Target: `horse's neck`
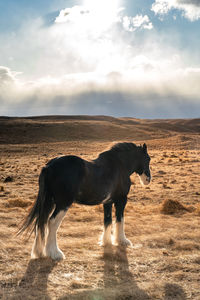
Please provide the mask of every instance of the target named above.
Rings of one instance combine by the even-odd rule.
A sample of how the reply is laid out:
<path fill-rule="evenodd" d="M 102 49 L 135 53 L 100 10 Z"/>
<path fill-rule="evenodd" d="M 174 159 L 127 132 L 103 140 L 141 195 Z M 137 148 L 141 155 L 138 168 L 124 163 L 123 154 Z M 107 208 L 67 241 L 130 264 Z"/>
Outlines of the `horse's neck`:
<path fill-rule="evenodd" d="M 136 170 L 136 161 L 131 158 L 132 159 L 127 159 L 130 157 L 130 153 L 126 153 L 126 152 L 124 153 L 119 158 L 119 160 L 122 167 L 129 175 L 129 176 L 135 172 Z"/>
<path fill-rule="evenodd" d="M 94 161 L 96 164 L 96 165 L 101 167 L 104 168 L 112 169 L 113 171 L 114 172 L 119 170 L 125 172 L 129 172 L 130 174 L 129 170 L 131 167 L 128 163 L 126 155 L 126 153 L 123 153 L 123 155 L 120 155 L 120 153 L 109 153 L 109 154 L 101 156 L 100 156 Z"/>

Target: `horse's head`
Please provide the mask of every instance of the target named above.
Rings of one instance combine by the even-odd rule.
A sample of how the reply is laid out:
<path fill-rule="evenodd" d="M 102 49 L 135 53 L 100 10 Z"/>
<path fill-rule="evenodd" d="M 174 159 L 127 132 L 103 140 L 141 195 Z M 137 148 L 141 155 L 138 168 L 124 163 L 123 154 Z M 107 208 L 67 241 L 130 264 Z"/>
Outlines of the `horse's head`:
<path fill-rule="evenodd" d="M 139 175 L 141 183 L 144 185 L 148 185 L 149 184 L 151 180 L 150 163 L 150 157 L 147 152 L 147 147 L 145 143 L 144 145 L 139 147 L 139 156 L 138 167 L 136 171 L 137 174 Z"/>

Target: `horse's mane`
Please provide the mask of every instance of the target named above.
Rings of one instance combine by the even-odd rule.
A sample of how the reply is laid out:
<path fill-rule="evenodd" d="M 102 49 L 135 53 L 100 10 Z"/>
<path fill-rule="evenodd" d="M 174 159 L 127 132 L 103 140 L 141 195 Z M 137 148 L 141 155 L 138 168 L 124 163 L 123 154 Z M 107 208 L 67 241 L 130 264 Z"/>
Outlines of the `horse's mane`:
<path fill-rule="evenodd" d="M 118 143 L 112 146 L 109 151 L 129 151 L 137 148 L 137 146 L 133 143 L 124 142 L 122 143 Z"/>
<path fill-rule="evenodd" d="M 100 153 L 98 158 L 102 158 L 108 156 L 110 156 L 123 153 L 124 152 L 126 152 L 136 150 L 137 146 L 133 143 L 124 142 L 122 143 L 118 143 L 112 146 L 111 147 L 111 148 L 101 153 Z"/>

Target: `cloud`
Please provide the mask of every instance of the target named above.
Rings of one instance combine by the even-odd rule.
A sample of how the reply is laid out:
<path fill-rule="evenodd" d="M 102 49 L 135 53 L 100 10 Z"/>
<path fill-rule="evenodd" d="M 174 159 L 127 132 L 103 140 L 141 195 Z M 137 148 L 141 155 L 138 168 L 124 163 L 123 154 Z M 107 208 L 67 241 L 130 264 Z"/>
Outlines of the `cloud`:
<path fill-rule="evenodd" d="M 75 30 L 83 35 L 86 33 L 91 35 L 97 39 L 102 33 L 106 31 L 114 24 L 119 20 L 118 14 L 119 10 L 114 7 L 113 10 L 109 9 L 109 5 L 106 5 L 103 1 L 101 5 L 95 2 L 96 5 L 82 6 L 77 5 L 70 8 L 66 8 L 61 10 L 59 14 L 55 20 L 55 23 L 60 24 L 58 23 L 62 24 L 66 23 L 69 27 L 70 25 Z"/>
<path fill-rule="evenodd" d="M 28 81 L 43 77 L 57 78 L 66 74 L 95 72 L 102 73 L 108 73 L 114 71 L 121 71 L 128 68 L 129 62 L 138 50 L 138 46 L 132 47 L 131 41 L 134 37 L 135 33 L 150 29 L 152 25 L 147 16 L 138 15 L 134 17 L 126 16 L 123 9 L 114 5 L 114 9 L 111 4 L 115 1 L 104 1 L 98 1 L 97 9 L 91 0 L 89 7 L 81 6 L 75 6 L 61 10 L 57 15 L 55 22 L 49 26 L 44 26 L 46 20 L 39 18 L 27 21 L 17 32 L 13 32 L 5 36 L 0 33 L 0 44 L 4 46 L 0 48 L 0 54 L 1 60 L 5 65 L 18 70 L 22 73 L 20 78 Z M 129 26 L 125 25 L 125 20 L 128 20 Z M 12 58 L 12 62 L 8 57 Z"/>
<path fill-rule="evenodd" d="M 114 10 L 111 14 L 106 14 L 107 8 L 107 4 L 103 9 L 102 16 L 98 11 L 94 10 L 94 5 L 93 10 L 89 8 L 82 6 L 75 6 L 71 8 L 68 8 L 61 10 L 58 16 L 55 21 L 55 23 L 67 23 L 77 24 L 82 26 L 90 32 L 100 30 L 108 30 L 111 26 L 122 23 L 124 29 L 131 32 L 137 30 L 138 28 L 143 29 L 152 29 L 154 25 L 150 21 L 148 15 L 136 15 L 135 17 L 125 16 L 123 14 L 123 8 L 119 8 Z"/>
<path fill-rule="evenodd" d="M 10 69 L 6 67 L 2 66 L 0 66 L 0 86 L 11 84 L 15 82 L 15 77 L 14 73 L 12 73 Z"/>
<path fill-rule="evenodd" d="M 82 6 L 75 6 L 71 8 L 66 8 L 60 11 L 59 15 L 56 17 L 55 22 L 58 23 L 75 22 L 81 18 L 84 18 L 86 14 L 90 14 L 90 12 L 89 10 Z"/>
<path fill-rule="evenodd" d="M 185 117 L 189 111 L 191 117 L 198 113 L 200 89 L 199 85 L 200 79 L 200 69 L 192 67 L 190 62 L 186 63 L 184 53 L 173 45 L 166 44 L 166 35 L 155 36 L 155 31 L 148 30 L 153 26 L 147 15 L 126 16 L 123 9 L 110 10 L 111 14 L 104 15 L 105 6 L 99 7 L 100 14 L 91 7 L 77 6 L 60 11 L 55 22 L 50 26 L 44 26 L 41 18 L 26 24 L 16 35 L 0 38 L 0 43 L 5 47 L 0 49 L 0 56 L 6 61 L 5 66 L 0 68 L 0 100 L 1 114 L 13 115 L 54 114 L 104 114 L 143 117 Z M 5 59 L 10 56 L 14 57 L 12 62 Z M 20 76 L 12 70 L 23 72 Z M 147 29 L 145 36 L 141 30 Z"/>
<path fill-rule="evenodd" d="M 8 67 L 2 66 L 0 66 L 0 109 L 2 109 L 2 105 L 1 101 L 5 102 L 6 103 L 10 103 L 8 102 L 13 100 L 11 99 L 15 99 L 15 91 L 17 91 L 18 87 L 18 82 L 16 76 L 21 73 L 19 73 L 11 71 Z"/>
<path fill-rule="evenodd" d="M 200 108 L 200 103 L 199 99 L 200 89 L 199 85 L 200 77 L 200 68 L 180 68 L 175 71 L 168 72 L 163 74 L 161 65 L 159 70 L 158 62 L 151 61 L 146 57 L 137 56 L 133 62 L 132 69 L 125 73 L 114 72 L 99 76 L 94 72 L 85 74 L 80 73 L 72 74 L 57 78 L 46 77 L 33 82 L 23 82 L 12 81 L 12 85 L 8 90 L 0 88 L 1 114 L 8 115 L 58 114 L 103 114 L 119 116 L 130 116 L 152 118 L 167 117 L 195 117 Z M 169 63 L 165 62 L 165 68 L 169 67 Z M 7 69 L 9 74 L 11 71 Z"/>
<path fill-rule="evenodd" d="M 157 0 L 153 3 L 152 7 L 152 11 L 156 14 L 162 15 L 167 14 L 170 10 L 175 9 L 182 11 L 183 16 L 191 21 L 195 21 L 199 19 L 200 19 L 200 1 L 198 0 L 173 0 L 169 1 L 165 0 Z"/>
<path fill-rule="evenodd" d="M 176 0 L 181 4 L 193 5 L 199 7 L 200 7 L 200 1 L 198 0 Z"/>
<path fill-rule="evenodd" d="M 131 17 L 125 16 L 122 18 L 122 22 L 124 27 L 127 31 L 134 31 L 139 28 L 144 29 L 149 29 L 149 30 L 153 28 L 153 25 L 151 21 L 150 23 L 149 17 L 146 15 L 136 15 L 135 17 Z"/>

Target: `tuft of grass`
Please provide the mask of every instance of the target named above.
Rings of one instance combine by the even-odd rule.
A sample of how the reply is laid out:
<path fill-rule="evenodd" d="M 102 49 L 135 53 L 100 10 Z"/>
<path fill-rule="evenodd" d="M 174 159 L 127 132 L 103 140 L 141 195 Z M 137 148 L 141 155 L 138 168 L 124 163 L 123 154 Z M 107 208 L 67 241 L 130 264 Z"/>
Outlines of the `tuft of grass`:
<path fill-rule="evenodd" d="M 26 201 L 19 198 L 15 199 L 11 199 L 6 202 L 5 206 L 10 208 L 17 207 L 25 208 L 31 205 L 33 203 L 30 201 Z"/>
<path fill-rule="evenodd" d="M 169 214 L 182 213 L 188 211 L 189 211 L 191 210 L 187 207 L 181 204 L 179 201 L 175 200 L 170 200 L 170 199 L 168 200 L 164 200 L 161 206 L 161 213 L 165 214 Z"/>
<path fill-rule="evenodd" d="M 4 183 L 13 182 L 14 180 L 13 176 L 8 176 L 4 179 Z"/>
<path fill-rule="evenodd" d="M 192 241 L 181 241 L 175 245 L 174 249 L 178 251 L 192 251 L 196 249 L 197 250 L 199 250 L 200 248 L 199 244 L 196 243 Z"/>

